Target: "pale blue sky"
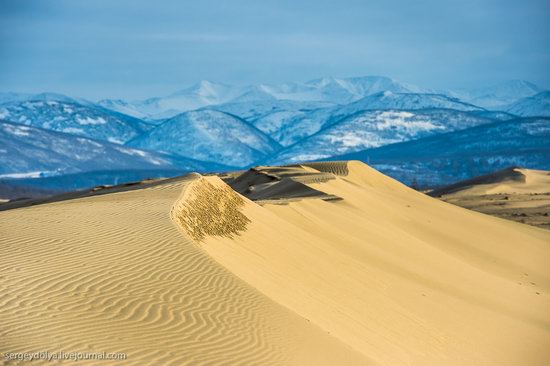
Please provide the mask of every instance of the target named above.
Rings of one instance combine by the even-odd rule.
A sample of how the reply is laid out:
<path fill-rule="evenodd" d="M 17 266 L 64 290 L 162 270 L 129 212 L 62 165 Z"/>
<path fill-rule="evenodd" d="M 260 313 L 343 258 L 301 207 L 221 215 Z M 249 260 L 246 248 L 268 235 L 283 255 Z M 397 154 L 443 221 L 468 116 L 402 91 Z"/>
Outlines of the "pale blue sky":
<path fill-rule="evenodd" d="M 374 0 L 301 0 L 164 1 L 110 0 L 0 0 L 0 91 L 38 92 L 51 91 L 94 99 L 106 97 L 137 98 L 167 94 L 202 79 L 241 84 L 262 82 L 303 81 L 323 76 L 387 75 L 401 81 L 433 88 L 452 88 L 482 86 L 510 79 L 526 79 L 547 88 L 550 84 L 550 1 L 530 0 L 419 0 Z"/>

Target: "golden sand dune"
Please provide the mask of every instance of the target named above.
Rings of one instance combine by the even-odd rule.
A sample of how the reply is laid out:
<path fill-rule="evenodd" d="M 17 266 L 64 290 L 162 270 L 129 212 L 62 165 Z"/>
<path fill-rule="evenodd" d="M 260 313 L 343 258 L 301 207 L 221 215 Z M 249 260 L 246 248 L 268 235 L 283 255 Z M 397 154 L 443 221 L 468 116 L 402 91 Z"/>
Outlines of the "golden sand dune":
<path fill-rule="evenodd" d="M 112 361 L 111 364 L 152 365 L 300 365 L 369 364 L 364 356 L 317 326 L 265 296 L 219 265 L 189 239 L 185 238 L 171 219 L 171 209 L 194 176 L 184 180 L 146 189 L 78 199 L 0 212 L 0 245 L 2 256 L 0 291 L 0 353 L 25 352 L 127 352 L 127 361 Z M 110 361 L 96 361 L 102 366 Z"/>
<path fill-rule="evenodd" d="M 0 268 L 0 352 L 66 351 L 125 352 L 128 359 L 111 364 L 160 365 L 546 365 L 550 355 L 550 232 L 469 211 L 420 194 L 357 162 L 258 169 L 277 178 L 263 182 L 271 198 L 255 202 L 238 193 L 218 177 L 193 175 L 141 189 L 57 202 L 0 212 L 0 242 L 3 264 Z M 316 194 L 302 200 L 280 193 L 281 186 Z M 312 190 L 292 184 L 290 178 Z M 342 200 L 324 200 L 328 194 Z M 269 204 L 281 200 L 285 205 Z"/>
<path fill-rule="evenodd" d="M 431 195 L 453 204 L 480 212 L 544 228 L 550 229 L 550 171 L 546 171 L 515 168 L 510 168 L 498 172 L 461 182 L 433 191 Z"/>
<path fill-rule="evenodd" d="M 231 236 L 208 236 L 199 244 L 217 261 L 267 296 L 312 322 L 380 365 L 546 365 L 550 357 L 550 232 L 476 213 L 435 200 L 412 190 L 358 162 L 350 162 L 335 169 L 335 164 L 316 167 L 339 174 L 324 183 L 308 184 L 313 188 L 344 199 L 340 201 L 306 200 L 280 205 L 259 205 L 245 198 L 240 213 L 251 222 Z M 220 188 L 226 184 L 215 177 L 206 177 L 192 183 L 199 186 L 207 184 Z"/>

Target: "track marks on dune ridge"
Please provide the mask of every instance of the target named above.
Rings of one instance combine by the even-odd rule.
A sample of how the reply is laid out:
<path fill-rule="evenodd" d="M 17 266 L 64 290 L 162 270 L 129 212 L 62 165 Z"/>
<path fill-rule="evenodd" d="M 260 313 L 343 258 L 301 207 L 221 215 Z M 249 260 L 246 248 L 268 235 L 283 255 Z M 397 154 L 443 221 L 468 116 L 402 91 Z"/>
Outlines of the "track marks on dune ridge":
<path fill-rule="evenodd" d="M 346 176 L 349 174 L 348 161 L 332 161 L 328 162 L 313 162 L 300 164 L 303 166 L 306 166 L 317 170 L 321 172 L 330 173 L 339 176 Z"/>
<path fill-rule="evenodd" d="M 69 205 L 58 203 L 27 209 L 2 212 L 2 235 L 0 245 L 6 265 L 0 271 L 0 335 L 2 352 L 62 351 L 100 351 L 129 353 L 125 364 L 202 364 L 261 365 L 291 363 L 281 349 L 285 336 L 266 319 L 277 315 L 281 324 L 288 322 L 285 312 L 220 266 L 189 240 L 184 238 L 169 218 L 170 208 L 188 182 L 148 189 L 146 199 L 145 192 L 130 192 L 73 201 Z M 33 225 L 24 223 L 30 217 Z"/>
<path fill-rule="evenodd" d="M 172 211 L 172 215 L 175 221 L 181 225 L 187 234 L 195 240 L 200 242 L 207 236 L 220 236 L 232 238 L 236 235 L 245 230 L 248 223 L 250 223 L 250 219 L 241 212 L 244 202 L 243 198 L 237 194 L 228 186 L 224 184 L 215 186 L 204 178 L 201 178 L 191 184 L 189 195 L 186 199 L 177 203 Z"/>

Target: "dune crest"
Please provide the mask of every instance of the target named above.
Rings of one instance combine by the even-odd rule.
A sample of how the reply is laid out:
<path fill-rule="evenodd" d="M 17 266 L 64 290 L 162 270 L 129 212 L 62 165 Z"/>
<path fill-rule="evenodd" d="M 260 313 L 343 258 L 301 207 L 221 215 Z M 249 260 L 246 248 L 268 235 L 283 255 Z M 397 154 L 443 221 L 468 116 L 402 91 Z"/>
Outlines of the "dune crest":
<path fill-rule="evenodd" d="M 241 235 L 231 238 L 206 236 L 201 245 L 215 260 L 270 298 L 302 316 L 367 357 L 382 365 L 488 365 L 544 365 L 550 356 L 550 232 L 484 215 L 442 202 L 415 191 L 381 174 L 362 163 L 353 162 L 307 165 L 307 169 L 330 172 L 334 178 L 306 184 L 311 188 L 344 199 L 337 201 L 315 199 L 293 200 L 284 205 L 259 204 L 244 197 L 243 212 L 251 221 Z M 213 184 L 224 184 L 218 177 L 205 177 Z"/>

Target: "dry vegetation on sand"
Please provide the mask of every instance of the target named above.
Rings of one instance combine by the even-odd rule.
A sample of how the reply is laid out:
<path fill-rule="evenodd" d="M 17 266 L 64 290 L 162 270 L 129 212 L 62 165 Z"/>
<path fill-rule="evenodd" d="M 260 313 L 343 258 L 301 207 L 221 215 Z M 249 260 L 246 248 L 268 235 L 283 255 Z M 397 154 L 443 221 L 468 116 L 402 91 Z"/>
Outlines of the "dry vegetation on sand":
<path fill-rule="evenodd" d="M 189 194 L 189 198 L 175 214 L 176 218 L 184 228 L 187 234 L 191 236 L 194 240 L 201 241 L 207 236 L 222 236 L 231 238 L 247 228 L 245 227 L 250 221 L 240 210 L 244 204 L 243 198 L 235 193 L 229 186 L 215 186 L 204 179 L 206 178 L 201 178 L 192 184 Z"/>

